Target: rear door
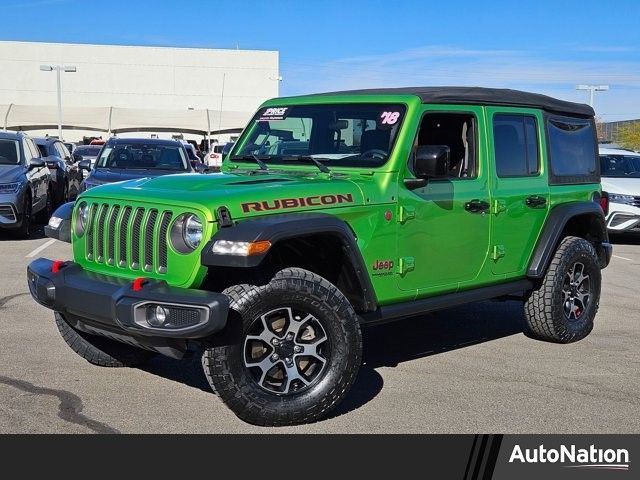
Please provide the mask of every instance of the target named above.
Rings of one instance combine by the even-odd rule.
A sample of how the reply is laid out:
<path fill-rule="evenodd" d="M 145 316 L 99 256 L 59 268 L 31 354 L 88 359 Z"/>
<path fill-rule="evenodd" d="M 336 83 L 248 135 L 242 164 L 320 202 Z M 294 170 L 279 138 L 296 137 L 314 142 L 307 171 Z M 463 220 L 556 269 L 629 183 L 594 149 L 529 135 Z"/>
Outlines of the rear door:
<path fill-rule="evenodd" d="M 548 173 L 545 168 L 546 148 L 543 117 L 540 111 L 531 109 L 500 107 L 488 107 L 487 112 L 489 128 L 492 187 L 492 228 L 490 254 L 493 274 L 509 277 L 519 276 L 524 274 L 549 210 L 549 196 Z"/>

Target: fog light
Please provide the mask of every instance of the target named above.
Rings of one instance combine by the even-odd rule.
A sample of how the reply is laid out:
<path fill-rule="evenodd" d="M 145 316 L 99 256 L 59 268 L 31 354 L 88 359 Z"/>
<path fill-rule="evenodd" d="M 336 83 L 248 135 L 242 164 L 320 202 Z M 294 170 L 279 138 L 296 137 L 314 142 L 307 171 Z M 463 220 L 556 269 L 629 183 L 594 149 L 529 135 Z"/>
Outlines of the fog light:
<path fill-rule="evenodd" d="M 146 320 L 149 325 L 153 327 L 160 327 L 164 325 L 169 315 L 168 309 L 162 306 L 158 305 L 152 305 L 147 307 L 146 312 Z"/>

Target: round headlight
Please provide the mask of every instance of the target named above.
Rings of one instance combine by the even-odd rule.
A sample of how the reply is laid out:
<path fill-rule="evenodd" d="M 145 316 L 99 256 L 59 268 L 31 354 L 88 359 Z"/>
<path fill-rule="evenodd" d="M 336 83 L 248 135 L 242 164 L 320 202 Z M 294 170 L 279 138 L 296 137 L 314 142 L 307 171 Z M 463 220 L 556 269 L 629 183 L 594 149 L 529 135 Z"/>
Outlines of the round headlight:
<path fill-rule="evenodd" d="M 75 228 L 77 236 L 82 236 L 88 223 L 89 215 L 89 205 L 83 202 L 80 205 L 77 212 Z"/>
<path fill-rule="evenodd" d="M 203 238 L 203 225 L 197 215 L 188 213 L 178 216 L 172 226 L 170 232 L 170 238 L 171 244 L 176 251 L 183 254 L 188 254 L 198 248 Z"/>
<path fill-rule="evenodd" d="M 187 246 L 194 250 L 198 247 L 202 240 L 203 236 L 203 226 L 198 217 L 190 213 L 185 219 L 183 229 L 183 238 Z"/>

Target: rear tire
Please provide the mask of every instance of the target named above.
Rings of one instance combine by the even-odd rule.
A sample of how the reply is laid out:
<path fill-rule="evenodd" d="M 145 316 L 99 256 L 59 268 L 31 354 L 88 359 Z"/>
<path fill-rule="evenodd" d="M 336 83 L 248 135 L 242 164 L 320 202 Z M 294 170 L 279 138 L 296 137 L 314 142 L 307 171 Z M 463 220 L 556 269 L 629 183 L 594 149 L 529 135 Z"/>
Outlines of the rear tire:
<path fill-rule="evenodd" d="M 277 273 L 269 283 L 263 286 L 237 285 L 226 289 L 224 293 L 229 297 L 231 307 L 228 328 L 239 327 L 226 344 L 206 349 L 203 355 L 203 367 L 208 380 L 225 404 L 241 419 L 255 425 L 282 426 L 314 422 L 325 416 L 344 399 L 354 381 L 361 363 L 362 340 L 359 324 L 352 306 L 340 291 L 325 279 L 311 272 L 297 268 L 287 268 Z"/>
<path fill-rule="evenodd" d="M 81 332 L 71 327 L 59 312 L 54 312 L 55 320 L 59 331 L 67 345 L 79 355 L 90 363 L 98 366 L 107 367 L 131 367 L 141 365 L 157 354 L 155 353 L 118 342 L 102 337 Z"/>
<path fill-rule="evenodd" d="M 582 238 L 569 236 L 562 240 L 538 289 L 531 292 L 525 302 L 524 309 L 526 323 L 529 335 L 534 338 L 555 343 L 569 343 L 578 341 L 584 338 L 592 331 L 599 304 L 601 285 L 601 272 L 596 252 L 592 244 Z"/>

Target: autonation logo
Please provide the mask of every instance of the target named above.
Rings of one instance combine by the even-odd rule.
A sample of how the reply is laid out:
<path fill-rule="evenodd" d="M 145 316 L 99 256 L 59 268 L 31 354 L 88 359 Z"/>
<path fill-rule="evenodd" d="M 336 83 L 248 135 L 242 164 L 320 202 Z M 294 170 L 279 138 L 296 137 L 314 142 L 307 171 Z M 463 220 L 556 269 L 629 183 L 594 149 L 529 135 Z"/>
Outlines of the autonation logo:
<path fill-rule="evenodd" d="M 546 448 L 543 444 L 534 449 L 526 448 L 523 450 L 520 445 L 515 444 L 508 463 L 561 463 L 563 467 L 574 468 L 601 469 L 612 470 L 629 470 L 630 463 L 629 458 L 629 453 L 627 449 L 604 449 L 595 447 L 595 445 L 590 445 L 589 448 L 579 448 L 574 445 L 562 445 L 558 448 Z"/>

